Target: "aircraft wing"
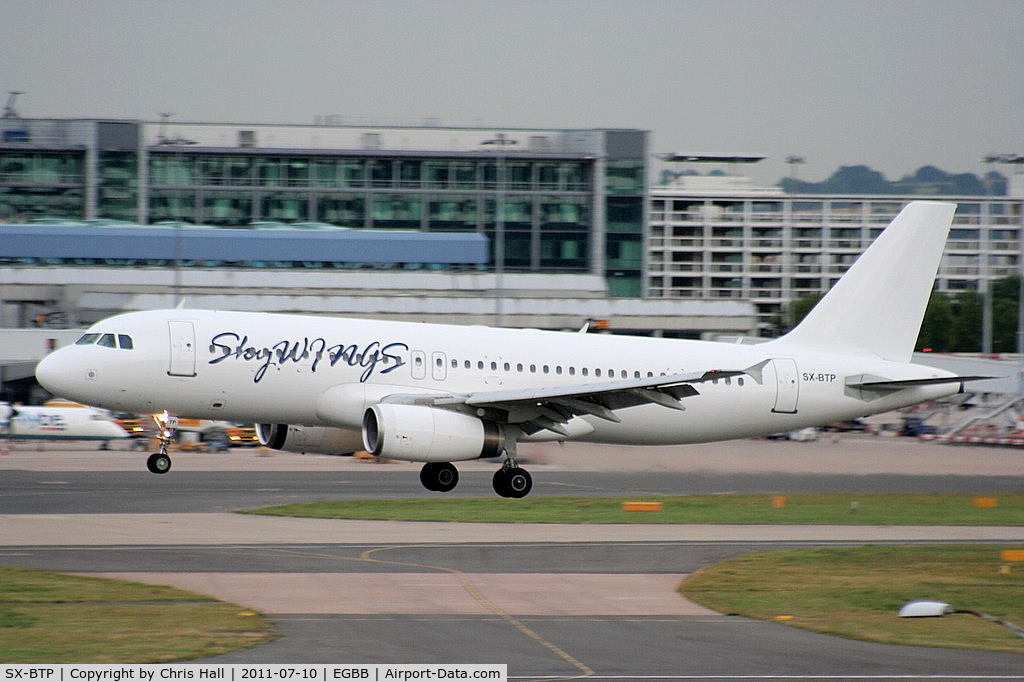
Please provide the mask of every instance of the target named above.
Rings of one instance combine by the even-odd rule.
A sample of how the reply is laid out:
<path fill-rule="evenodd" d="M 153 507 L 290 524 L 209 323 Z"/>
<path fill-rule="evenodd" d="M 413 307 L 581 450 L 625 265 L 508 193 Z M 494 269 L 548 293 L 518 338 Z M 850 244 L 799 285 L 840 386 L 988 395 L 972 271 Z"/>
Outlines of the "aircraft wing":
<path fill-rule="evenodd" d="M 700 373 L 691 373 L 573 385 L 478 392 L 466 395 L 423 396 L 419 395 L 396 395 L 387 397 L 384 402 L 412 403 L 456 410 L 470 408 L 479 416 L 517 426 L 527 435 L 543 430 L 549 430 L 569 438 L 570 432 L 563 426 L 574 417 L 584 415 L 594 416 L 614 422 L 620 421 L 614 410 L 647 404 L 658 404 L 672 409 L 685 410 L 679 400 L 700 394 L 695 386 L 709 381 L 743 375 L 749 375 L 760 384 L 762 368 L 766 365 L 766 361 L 745 370 L 710 370 Z"/>

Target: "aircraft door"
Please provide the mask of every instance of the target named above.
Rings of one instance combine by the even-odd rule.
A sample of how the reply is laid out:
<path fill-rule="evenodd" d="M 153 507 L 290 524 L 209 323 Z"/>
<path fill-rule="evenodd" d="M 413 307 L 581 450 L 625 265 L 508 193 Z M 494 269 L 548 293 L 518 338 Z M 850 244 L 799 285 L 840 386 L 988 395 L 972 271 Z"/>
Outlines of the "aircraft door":
<path fill-rule="evenodd" d="M 432 353 L 432 378 L 437 381 L 445 381 L 447 374 L 447 361 L 445 353 L 436 351 Z"/>
<path fill-rule="evenodd" d="M 797 409 L 799 390 L 799 376 L 795 360 L 788 358 L 774 358 L 772 362 L 775 370 L 777 386 L 776 400 L 772 412 L 778 413 L 795 414 Z"/>
<path fill-rule="evenodd" d="M 168 321 L 170 344 L 170 362 L 168 375 L 192 377 L 196 376 L 196 353 L 195 332 L 193 323 L 189 321 Z"/>

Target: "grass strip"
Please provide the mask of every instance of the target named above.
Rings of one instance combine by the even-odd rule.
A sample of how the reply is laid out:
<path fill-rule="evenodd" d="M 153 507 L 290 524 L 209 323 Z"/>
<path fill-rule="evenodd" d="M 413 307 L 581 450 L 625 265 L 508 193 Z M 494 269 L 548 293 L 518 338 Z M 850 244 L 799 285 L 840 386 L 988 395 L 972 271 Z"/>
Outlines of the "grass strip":
<path fill-rule="evenodd" d="M 0 663 L 159 663 L 207 657 L 255 645 L 273 639 L 277 635 L 263 617 L 242 607 L 171 587 L 147 585 L 117 580 L 0 567 Z"/>
<path fill-rule="evenodd" d="M 964 613 L 940 618 L 898 618 L 897 613 L 904 603 L 922 598 L 950 603 L 954 608 L 980 611 L 1024 627 L 1024 565 L 1003 566 L 998 546 L 869 546 L 865 547 L 775 551 L 747 554 L 701 570 L 684 581 L 678 590 L 689 599 L 722 613 L 774 621 L 821 633 L 881 643 L 1024 653 L 1024 639 L 1006 628 Z"/>
<path fill-rule="evenodd" d="M 412 521 L 527 523 L 781 524 L 872 525 L 989 525 L 1012 526 L 1024 525 L 1024 493 L 1004 493 L 985 497 L 997 499 L 995 507 L 976 507 L 976 494 L 831 494 L 779 496 L 765 495 L 640 496 L 618 497 L 556 497 L 532 496 L 517 501 L 498 497 L 474 498 L 444 497 L 327 501 L 266 507 L 245 513 L 318 518 Z M 661 502 L 660 511 L 629 512 L 622 509 L 622 502 L 638 501 Z"/>

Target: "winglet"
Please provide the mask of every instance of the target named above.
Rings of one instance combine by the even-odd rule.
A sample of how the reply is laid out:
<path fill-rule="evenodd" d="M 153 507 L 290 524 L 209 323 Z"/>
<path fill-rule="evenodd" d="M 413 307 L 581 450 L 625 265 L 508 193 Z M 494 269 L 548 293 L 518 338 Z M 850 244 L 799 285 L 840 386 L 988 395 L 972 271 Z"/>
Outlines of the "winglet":
<path fill-rule="evenodd" d="M 916 201 L 908 204 L 797 327 L 774 343 L 781 347 L 795 346 L 846 352 L 869 352 L 883 359 L 901 362 L 910 361 L 956 207 L 955 203 Z"/>

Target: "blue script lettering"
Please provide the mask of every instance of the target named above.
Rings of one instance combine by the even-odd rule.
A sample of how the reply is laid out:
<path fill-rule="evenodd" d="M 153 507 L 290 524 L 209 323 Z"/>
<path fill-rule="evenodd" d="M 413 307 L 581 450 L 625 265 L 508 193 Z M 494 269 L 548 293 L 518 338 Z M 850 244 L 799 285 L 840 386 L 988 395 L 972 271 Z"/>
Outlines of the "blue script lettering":
<path fill-rule="evenodd" d="M 399 353 L 410 350 L 407 344 L 399 342 L 383 344 L 379 341 L 374 341 L 361 348 L 358 344 L 340 344 L 330 345 L 322 338 L 295 340 L 284 339 L 265 347 L 250 344 L 248 336 L 232 332 L 223 332 L 212 337 L 209 348 L 211 354 L 215 356 L 208 364 L 218 364 L 228 359 L 257 364 L 253 382 L 259 384 L 269 368 L 281 366 L 290 363 L 295 364 L 308 363 L 310 371 L 315 372 L 325 358 L 331 368 L 340 364 L 363 369 L 359 380 L 364 383 L 374 374 L 379 364 L 386 366 L 378 373 L 387 374 L 407 364 Z"/>

